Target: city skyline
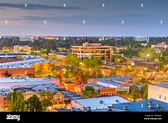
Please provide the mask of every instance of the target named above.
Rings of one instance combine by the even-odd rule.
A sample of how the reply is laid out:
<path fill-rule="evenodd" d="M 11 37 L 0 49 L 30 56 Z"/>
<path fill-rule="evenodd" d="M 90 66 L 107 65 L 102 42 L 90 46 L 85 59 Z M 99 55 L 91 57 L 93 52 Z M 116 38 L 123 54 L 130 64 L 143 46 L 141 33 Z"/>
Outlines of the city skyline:
<path fill-rule="evenodd" d="M 136 35 L 145 36 L 168 36 L 168 1 L 166 0 L 110 0 L 70 0 L 47 0 L 49 1 L 41 0 L 16 0 L 11 2 L 10 0 L 1 0 L 0 5 L 0 35 L 40 35 L 79 36 L 138 36 Z"/>

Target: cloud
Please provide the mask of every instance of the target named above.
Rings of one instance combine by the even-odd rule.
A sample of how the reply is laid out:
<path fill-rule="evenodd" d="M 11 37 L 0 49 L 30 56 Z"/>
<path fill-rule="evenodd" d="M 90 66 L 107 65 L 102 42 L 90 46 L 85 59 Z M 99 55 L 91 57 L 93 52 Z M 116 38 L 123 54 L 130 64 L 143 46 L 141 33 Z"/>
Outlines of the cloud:
<path fill-rule="evenodd" d="M 53 6 L 49 5 L 35 4 L 25 4 L 27 5 L 23 4 L 19 4 L 7 3 L 0 3 L 0 7 L 7 8 L 16 8 L 20 9 L 33 10 L 47 10 L 52 9 L 67 10 L 82 10 L 82 8 L 81 7 L 69 6 L 64 7 L 62 6 Z"/>

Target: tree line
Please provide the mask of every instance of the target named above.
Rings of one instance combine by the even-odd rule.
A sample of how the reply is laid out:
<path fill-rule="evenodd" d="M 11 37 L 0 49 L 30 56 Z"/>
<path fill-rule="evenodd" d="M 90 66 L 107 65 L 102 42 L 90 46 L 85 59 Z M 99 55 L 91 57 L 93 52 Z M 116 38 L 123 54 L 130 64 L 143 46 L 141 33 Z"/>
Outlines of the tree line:
<path fill-rule="evenodd" d="M 13 112 L 40 112 L 45 111 L 48 106 L 51 106 L 53 97 L 53 94 L 50 92 L 48 92 L 44 90 L 40 92 L 40 98 L 36 95 L 32 95 L 32 96 L 25 100 L 24 96 L 21 91 L 17 91 L 19 90 L 12 92 L 8 93 L 6 97 L 7 103 L 9 106 L 9 110 Z"/>

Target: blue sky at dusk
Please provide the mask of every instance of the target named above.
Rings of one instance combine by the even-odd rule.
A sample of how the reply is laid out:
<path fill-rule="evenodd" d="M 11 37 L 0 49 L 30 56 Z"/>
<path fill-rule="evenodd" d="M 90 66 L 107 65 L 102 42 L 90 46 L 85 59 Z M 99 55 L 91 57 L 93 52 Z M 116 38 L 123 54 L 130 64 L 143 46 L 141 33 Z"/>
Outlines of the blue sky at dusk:
<path fill-rule="evenodd" d="M 136 35 L 145 36 L 168 36 L 168 0 L 0 0 L 0 35 L 43 35 L 76 36 L 138 36 Z"/>

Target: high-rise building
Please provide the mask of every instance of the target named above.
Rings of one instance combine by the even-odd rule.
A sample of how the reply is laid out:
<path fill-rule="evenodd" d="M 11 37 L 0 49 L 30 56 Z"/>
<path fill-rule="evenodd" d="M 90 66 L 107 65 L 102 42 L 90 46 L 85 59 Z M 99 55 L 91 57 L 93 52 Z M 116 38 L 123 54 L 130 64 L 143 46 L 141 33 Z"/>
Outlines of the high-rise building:
<path fill-rule="evenodd" d="M 111 62 L 112 58 L 113 51 L 112 46 L 102 46 L 101 43 L 92 43 L 86 42 L 81 46 L 71 46 L 72 51 L 72 55 L 83 59 L 84 58 L 101 58 L 101 59 L 106 61 L 107 62 Z"/>
<path fill-rule="evenodd" d="M 21 41 L 27 41 L 34 42 L 34 36 L 20 36 L 19 39 Z"/>

